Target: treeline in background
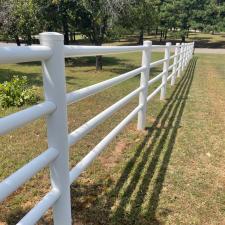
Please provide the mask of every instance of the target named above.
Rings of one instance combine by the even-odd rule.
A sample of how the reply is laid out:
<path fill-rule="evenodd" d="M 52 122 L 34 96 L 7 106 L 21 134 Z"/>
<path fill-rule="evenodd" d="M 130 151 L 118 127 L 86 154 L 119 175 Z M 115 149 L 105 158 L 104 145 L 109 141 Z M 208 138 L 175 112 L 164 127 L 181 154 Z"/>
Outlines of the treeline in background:
<path fill-rule="evenodd" d="M 105 42 L 119 39 L 127 35 L 136 35 L 137 44 L 143 44 L 144 35 L 154 33 L 160 36 L 160 41 L 167 39 L 168 32 L 173 32 L 175 36 L 184 42 L 190 31 L 215 33 L 225 31 L 225 0 L 1 0 L 0 5 L 0 40 L 16 42 L 18 46 L 23 42 L 28 45 L 36 42 L 35 35 L 44 31 L 55 31 L 63 33 L 65 37 L 65 44 L 76 43 L 78 38 L 83 39 L 94 45 L 101 45 Z"/>

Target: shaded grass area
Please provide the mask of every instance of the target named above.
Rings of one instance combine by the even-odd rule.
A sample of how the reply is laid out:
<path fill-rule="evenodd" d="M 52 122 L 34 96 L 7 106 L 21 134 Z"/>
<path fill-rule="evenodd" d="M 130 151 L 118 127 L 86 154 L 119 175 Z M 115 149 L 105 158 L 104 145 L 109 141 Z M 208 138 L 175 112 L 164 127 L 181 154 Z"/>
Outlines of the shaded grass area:
<path fill-rule="evenodd" d="M 223 224 L 225 199 L 224 195 L 223 162 L 225 157 L 223 148 L 224 144 L 221 140 L 224 136 L 223 131 L 225 123 L 219 123 L 210 97 L 205 98 L 207 88 L 211 87 L 211 92 L 222 93 L 224 81 L 224 70 L 223 59 L 215 56 L 201 56 L 193 58 L 185 73 L 174 88 L 168 87 L 167 100 L 162 102 L 156 96 L 148 107 L 148 127 L 144 133 L 136 131 L 136 119 L 129 125 L 94 163 L 71 187 L 72 199 L 72 210 L 74 223 L 91 225 L 118 224 Z M 0 178 L 2 179 L 47 148 L 45 120 L 39 120 L 27 126 L 1 138 L 0 171 Z M 140 54 L 121 55 L 117 56 L 110 62 L 110 56 L 102 72 L 95 72 L 91 59 L 85 59 L 81 62 L 70 61 L 66 70 L 68 90 L 72 90 L 107 79 L 138 66 L 140 62 Z M 10 225 L 15 224 L 49 189 L 49 177 L 47 169 L 40 173 L 0 205 L 0 221 Z M 73 130 L 87 120 L 138 86 L 139 82 L 138 77 L 121 84 L 69 107 L 69 129 Z M 74 165 L 134 108 L 137 103 L 137 98 L 96 129 L 70 150 L 70 166 Z M 16 73 L 25 71 L 30 76 L 41 73 L 39 65 L 21 64 L 23 65 L 10 65 L 10 70 Z M 216 81 L 212 87 L 213 79 L 206 83 L 204 74 L 210 69 Z M 38 224 L 51 224 L 51 211 Z M 211 128 L 205 121 L 210 119 L 217 123 Z M 11 108 L 6 112 L 1 111 L 1 116 L 19 109 Z M 4 74 L 9 68 L 1 66 L 1 73 Z M 42 89 L 35 80 L 40 96 L 42 94 Z M 207 156 L 208 151 L 214 154 L 213 160 Z M 221 100 L 221 104 L 225 104 L 225 95 Z M 152 76 L 159 72 L 158 69 L 152 72 Z M 159 58 L 161 54 L 155 54 L 154 59 Z M 41 83 L 41 78 L 37 75 L 36 79 Z M 81 63 L 83 67 L 75 67 Z M 219 83 L 219 91 L 215 88 Z M 212 145 L 213 140 L 218 144 Z M 117 65 L 113 65 L 116 59 Z M 212 77 L 208 74 L 207 79 Z"/>

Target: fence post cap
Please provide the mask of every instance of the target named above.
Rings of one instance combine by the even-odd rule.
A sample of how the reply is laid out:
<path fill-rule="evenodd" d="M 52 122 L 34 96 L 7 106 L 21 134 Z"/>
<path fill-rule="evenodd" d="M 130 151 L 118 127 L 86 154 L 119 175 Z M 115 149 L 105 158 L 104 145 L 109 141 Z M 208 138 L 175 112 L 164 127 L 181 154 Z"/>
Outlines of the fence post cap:
<path fill-rule="evenodd" d="M 176 46 L 180 46 L 180 43 L 176 43 Z"/>
<path fill-rule="evenodd" d="M 149 46 L 152 45 L 152 41 L 147 40 L 143 42 L 144 47 L 145 46 Z"/>
<path fill-rule="evenodd" d="M 39 34 L 39 39 L 50 40 L 63 41 L 64 39 L 64 35 L 56 32 L 43 32 Z"/>
<path fill-rule="evenodd" d="M 169 47 L 172 45 L 171 42 L 166 42 L 166 46 Z"/>

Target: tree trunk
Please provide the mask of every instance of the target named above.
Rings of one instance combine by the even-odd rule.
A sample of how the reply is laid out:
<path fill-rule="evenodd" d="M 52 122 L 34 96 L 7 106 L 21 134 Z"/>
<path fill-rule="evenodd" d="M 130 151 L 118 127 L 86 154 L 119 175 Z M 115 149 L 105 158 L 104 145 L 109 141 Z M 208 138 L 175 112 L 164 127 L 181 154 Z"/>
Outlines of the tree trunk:
<path fill-rule="evenodd" d="M 150 28 L 148 25 L 147 32 L 148 36 L 150 36 L 151 35 Z"/>
<path fill-rule="evenodd" d="M 64 15 L 63 18 L 62 22 L 64 35 L 64 44 L 67 45 L 69 44 L 69 31 L 67 19 L 66 15 Z"/>
<path fill-rule="evenodd" d="M 96 70 L 98 71 L 102 70 L 103 66 L 102 57 L 101 55 L 97 55 L 96 58 Z M 100 41 L 96 40 L 91 43 L 95 44 L 97 46 L 101 46 L 102 44 Z"/>
<path fill-rule="evenodd" d="M 139 36 L 138 44 L 141 45 L 143 45 L 144 33 L 143 29 L 141 29 Z"/>
<path fill-rule="evenodd" d="M 30 34 L 28 34 L 27 37 L 27 45 L 32 45 L 32 38 Z"/>
<path fill-rule="evenodd" d="M 161 29 L 160 36 L 160 43 L 162 41 L 163 35 L 163 31 Z"/>
<path fill-rule="evenodd" d="M 69 45 L 69 37 L 68 30 L 66 31 L 64 31 L 64 43 L 65 45 Z"/>
<path fill-rule="evenodd" d="M 70 32 L 70 42 L 73 42 L 73 34 L 74 33 Z"/>
<path fill-rule="evenodd" d="M 103 65 L 102 60 L 102 56 L 96 56 L 96 69 L 97 71 L 102 70 Z"/>
<path fill-rule="evenodd" d="M 185 35 L 181 35 L 183 36 L 181 37 L 182 39 L 183 44 L 185 41 Z"/>
<path fill-rule="evenodd" d="M 157 37 L 158 33 L 158 26 L 155 31 L 155 34 Z"/>
<path fill-rule="evenodd" d="M 76 33 L 74 32 L 73 36 L 73 40 L 76 41 Z"/>
<path fill-rule="evenodd" d="M 188 28 L 186 37 L 188 38 L 189 36 L 189 28 Z"/>
<path fill-rule="evenodd" d="M 15 36 L 15 38 L 17 46 L 21 46 L 21 44 L 18 36 Z"/>
<path fill-rule="evenodd" d="M 168 39 L 167 38 L 167 35 L 168 31 L 166 30 L 164 34 L 164 40 Z"/>

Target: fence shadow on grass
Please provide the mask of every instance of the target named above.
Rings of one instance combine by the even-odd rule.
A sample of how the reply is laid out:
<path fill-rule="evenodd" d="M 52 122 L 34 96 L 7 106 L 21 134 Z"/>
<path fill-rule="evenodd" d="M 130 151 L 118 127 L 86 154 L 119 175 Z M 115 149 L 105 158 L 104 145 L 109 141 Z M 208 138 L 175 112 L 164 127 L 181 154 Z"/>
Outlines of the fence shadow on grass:
<path fill-rule="evenodd" d="M 147 224 L 161 224 L 156 219 L 155 214 L 167 169 L 170 159 L 178 129 L 179 129 L 181 119 L 192 82 L 194 70 L 196 63 L 196 57 L 190 63 L 183 78 L 175 90 L 151 127 L 147 128 L 148 134 L 142 144 L 136 149 L 137 153 L 130 162 L 131 165 L 127 166 L 118 183 L 116 189 L 118 193 L 123 184 L 120 182 L 130 179 L 129 184 L 124 191 L 124 195 L 114 215 L 113 216 L 116 221 L 119 218 L 123 218 L 123 224 L 129 224 L 131 217 L 136 224 Z M 130 198 L 137 187 L 139 187 L 135 195 L 135 199 L 131 202 L 130 212 L 127 217 L 124 209 L 128 203 Z M 158 170 L 153 186 L 151 195 L 149 197 L 147 193 L 157 169 Z M 138 218 L 142 213 L 142 206 L 145 202 L 147 198 L 146 214 L 144 212 L 144 218 Z M 132 177 L 128 177 L 132 168 L 135 167 L 134 173 L 132 173 Z M 151 138 L 151 142 L 146 148 L 146 142 L 147 144 Z M 141 151 L 144 151 L 141 155 Z"/>
<path fill-rule="evenodd" d="M 97 189 L 102 189 L 102 184 L 96 184 L 95 188 L 91 188 L 92 192 L 95 190 L 93 201 L 89 202 L 91 206 L 85 207 L 83 215 L 82 207 L 76 199 L 80 194 L 79 189 L 82 188 L 75 185 L 72 188 L 72 201 L 75 219 L 82 221 L 81 224 L 120 224 L 129 225 L 133 224 L 142 225 L 158 225 L 162 224 L 156 217 L 156 213 L 164 181 L 177 134 L 192 82 L 197 59 L 195 56 L 190 62 L 185 73 L 172 94 L 163 107 L 152 126 L 147 128 L 147 134 L 142 143 L 135 149 L 135 153 L 126 165 L 120 177 L 115 185 L 107 184 L 113 187 L 110 192 L 102 197 L 95 197 L 100 195 L 101 191 Z M 161 213 L 165 217 L 170 213 L 170 209 L 164 209 Z M 82 195 L 88 195 L 89 191 L 85 191 Z M 112 213 L 112 207 L 116 209 Z M 125 211 L 128 206 L 129 210 Z M 142 208 L 143 204 L 145 209 Z"/>
<path fill-rule="evenodd" d="M 77 223 L 73 224 L 92 225 L 104 225 L 108 224 L 113 225 L 159 225 L 163 224 L 156 217 L 156 213 L 158 206 L 160 196 L 175 141 L 192 82 L 197 59 L 195 56 L 190 62 L 185 73 L 170 97 L 165 104 L 152 125 L 146 129 L 147 133 L 142 143 L 135 149 L 134 154 L 126 164 L 116 184 L 113 184 L 112 180 L 102 181 L 93 185 L 82 185 L 78 183 L 73 184 L 71 188 L 72 202 L 72 212 L 74 219 Z M 15 224 L 29 209 L 25 210 L 21 208 L 5 216 L 8 225 Z M 43 225 L 52 224 L 43 217 L 38 224 Z M 170 213 L 170 209 L 164 209 L 161 213 L 165 217 Z M 145 204 L 145 211 L 141 208 Z M 126 211 L 127 206 L 129 206 L 129 211 Z M 108 193 L 106 189 L 112 189 Z M 112 208 L 116 209 L 112 212 Z"/>

